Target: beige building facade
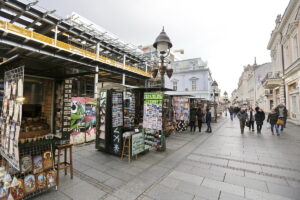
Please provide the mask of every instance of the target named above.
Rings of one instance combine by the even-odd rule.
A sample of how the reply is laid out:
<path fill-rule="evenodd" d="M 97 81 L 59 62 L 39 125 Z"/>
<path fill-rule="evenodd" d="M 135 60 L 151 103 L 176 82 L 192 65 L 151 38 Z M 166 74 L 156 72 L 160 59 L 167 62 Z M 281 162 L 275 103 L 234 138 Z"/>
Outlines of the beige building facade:
<path fill-rule="evenodd" d="M 300 125 L 300 95 L 299 97 L 300 89 L 299 90 L 300 82 L 300 48 L 299 50 L 300 42 L 300 27 L 299 23 L 300 19 L 300 0 L 291 0 L 290 1 L 283 15 L 284 16 L 278 15 L 276 21 L 276 25 L 272 33 L 267 47 L 271 52 L 272 63 L 273 67 L 272 72 L 266 79 L 264 86 L 266 88 L 272 88 L 274 95 L 274 103 L 277 104 L 281 103 L 285 103 L 287 107 L 289 116 L 289 121 L 294 123 Z"/>

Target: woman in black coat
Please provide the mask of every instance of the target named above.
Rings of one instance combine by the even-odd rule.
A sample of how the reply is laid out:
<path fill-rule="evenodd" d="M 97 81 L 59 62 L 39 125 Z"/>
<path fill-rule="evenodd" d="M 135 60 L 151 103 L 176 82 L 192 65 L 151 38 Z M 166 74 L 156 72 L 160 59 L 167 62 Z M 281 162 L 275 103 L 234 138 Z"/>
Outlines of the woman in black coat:
<path fill-rule="evenodd" d="M 197 115 L 198 122 L 199 132 L 201 132 L 202 125 L 202 121 L 204 114 L 200 106 L 199 106 L 196 113 Z"/>
<path fill-rule="evenodd" d="M 262 109 L 261 109 L 258 107 L 256 107 L 255 110 L 256 110 L 255 119 L 257 127 L 257 133 L 260 134 L 261 132 L 262 127 L 263 123 L 263 122 L 265 119 L 265 114 Z"/>
<path fill-rule="evenodd" d="M 195 132 L 196 127 L 196 123 L 195 125 L 197 116 L 196 109 L 194 108 L 192 108 L 190 112 L 190 130 L 191 132 Z"/>

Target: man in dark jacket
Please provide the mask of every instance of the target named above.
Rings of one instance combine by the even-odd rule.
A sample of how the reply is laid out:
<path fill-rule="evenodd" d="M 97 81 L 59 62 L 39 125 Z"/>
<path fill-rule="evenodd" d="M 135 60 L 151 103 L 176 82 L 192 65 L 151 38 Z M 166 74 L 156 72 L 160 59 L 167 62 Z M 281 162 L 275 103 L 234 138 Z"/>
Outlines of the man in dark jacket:
<path fill-rule="evenodd" d="M 250 131 L 252 127 L 252 132 L 254 132 L 254 120 L 255 122 L 254 116 L 254 112 L 252 108 L 250 108 L 249 111 L 249 131 Z"/>
<path fill-rule="evenodd" d="M 276 113 L 277 112 L 279 119 L 283 120 L 284 122 L 283 126 L 282 124 L 281 127 L 281 133 L 285 127 L 287 118 L 287 110 L 283 103 L 279 104 L 275 109 Z"/>
<path fill-rule="evenodd" d="M 262 128 L 263 122 L 265 119 L 265 113 L 258 107 L 256 107 L 255 110 L 256 110 L 255 119 L 257 127 L 257 133 L 260 134 L 261 134 L 261 130 Z"/>
<path fill-rule="evenodd" d="M 211 126 L 211 122 L 212 118 L 210 108 L 207 108 L 206 113 L 206 120 L 207 128 L 206 132 L 209 133 L 213 132 L 212 131 Z"/>
<path fill-rule="evenodd" d="M 238 119 L 239 119 L 240 123 L 241 134 L 244 134 L 244 131 L 246 120 L 248 120 L 248 115 L 244 108 L 243 107 L 237 115 Z"/>
<path fill-rule="evenodd" d="M 228 110 L 229 110 L 230 116 L 231 121 L 233 121 L 233 117 L 234 109 L 231 105 Z"/>
<path fill-rule="evenodd" d="M 277 123 L 278 117 L 279 117 L 275 109 L 271 109 L 273 110 L 269 113 L 267 120 L 267 122 L 269 122 L 271 126 L 271 131 L 273 136 L 274 134 L 274 126 L 275 128 L 277 135 L 279 135 L 279 133 Z"/>
<path fill-rule="evenodd" d="M 201 132 L 202 124 L 202 120 L 204 115 L 202 109 L 201 110 L 201 105 L 199 105 L 199 106 L 196 113 L 197 115 L 198 122 L 199 132 Z"/>
<path fill-rule="evenodd" d="M 195 132 L 196 127 L 195 124 L 197 116 L 196 113 L 196 109 L 194 108 L 192 108 L 190 112 L 190 130 L 191 132 Z"/>

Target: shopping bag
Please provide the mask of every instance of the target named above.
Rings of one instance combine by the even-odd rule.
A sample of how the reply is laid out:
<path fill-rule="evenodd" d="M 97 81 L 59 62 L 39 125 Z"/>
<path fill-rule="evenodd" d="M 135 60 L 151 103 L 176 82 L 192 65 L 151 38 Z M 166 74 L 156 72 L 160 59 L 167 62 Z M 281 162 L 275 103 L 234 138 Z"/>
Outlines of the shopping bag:
<path fill-rule="evenodd" d="M 250 127 L 250 121 L 247 120 L 245 125 L 247 126 L 245 127 Z"/>
<path fill-rule="evenodd" d="M 280 126 L 284 124 L 284 121 L 280 119 L 277 120 L 277 125 L 281 125 Z"/>

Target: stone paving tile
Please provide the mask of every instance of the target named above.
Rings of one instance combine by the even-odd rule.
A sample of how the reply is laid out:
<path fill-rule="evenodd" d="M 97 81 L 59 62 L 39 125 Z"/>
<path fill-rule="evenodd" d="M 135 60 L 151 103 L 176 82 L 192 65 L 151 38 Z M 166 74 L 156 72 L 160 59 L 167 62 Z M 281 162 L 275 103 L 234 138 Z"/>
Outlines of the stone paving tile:
<path fill-rule="evenodd" d="M 266 183 L 263 181 L 246 177 L 239 176 L 230 174 L 226 174 L 224 183 L 225 182 L 250 188 L 266 192 L 268 192 L 268 189 Z"/>
<path fill-rule="evenodd" d="M 101 182 L 103 182 L 109 179 L 110 178 L 112 177 L 108 175 L 95 169 L 89 169 L 83 172 L 83 173 Z"/>
<path fill-rule="evenodd" d="M 86 170 L 91 168 L 91 166 L 85 164 L 76 159 L 77 160 L 73 160 L 73 165 L 74 169 L 78 170 L 78 171 L 82 172 Z"/>
<path fill-rule="evenodd" d="M 223 181 L 225 173 L 220 171 L 214 171 L 210 169 L 206 169 L 195 167 L 193 167 L 190 171 L 191 174 L 203 177 L 205 177 L 220 181 Z"/>
<path fill-rule="evenodd" d="M 179 180 L 188 182 L 193 183 L 197 185 L 200 185 L 203 181 L 204 178 L 203 177 L 190 174 L 182 172 L 176 171 L 174 171 L 170 173 L 168 177 L 171 177 Z"/>
<path fill-rule="evenodd" d="M 152 198 L 162 200 L 193 200 L 194 196 L 195 195 L 189 194 L 182 192 L 166 187 L 162 185 L 158 185 L 156 186 L 146 193 L 146 195 Z"/>
<path fill-rule="evenodd" d="M 181 181 L 175 178 L 169 177 L 167 177 L 161 181 L 160 184 L 170 188 L 173 189 L 174 189 L 178 186 Z"/>
<path fill-rule="evenodd" d="M 244 174 L 244 171 L 231 169 L 229 168 L 215 166 L 211 166 L 211 171 L 215 171 L 222 172 L 228 174 L 232 174 L 240 176 L 244 176 L 245 172 Z"/>
<path fill-rule="evenodd" d="M 258 174 L 245 172 L 245 177 L 247 177 L 259 180 L 265 181 L 266 183 L 270 182 L 271 183 L 275 183 L 283 185 L 288 186 L 288 184 L 286 180 L 284 179 L 282 179 L 274 177 L 266 176 Z"/>
<path fill-rule="evenodd" d="M 287 170 L 275 168 L 262 166 L 262 168 L 263 172 L 277 175 L 286 177 L 295 178 L 299 180 L 300 180 L 300 173 L 298 172 Z"/>
<path fill-rule="evenodd" d="M 115 192 L 114 191 L 113 196 L 114 196 L 121 200 L 135 200 L 139 195 L 140 194 L 135 194 L 128 192 L 124 190 L 119 190 Z"/>
<path fill-rule="evenodd" d="M 236 195 L 222 191 L 221 192 L 219 200 L 248 200 L 248 199 L 241 196 Z"/>
<path fill-rule="evenodd" d="M 219 196 L 220 191 L 218 190 L 213 189 L 205 187 L 206 186 L 201 186 L 191 183 L 183 181 L 179 181 L 181 182 L 177 185 L 176 190 L 186 193 L 187 193 L 210 200 L 217 200 Z"/>
<path fill-rule="evenodd" d="M 228 161 L 229 160 L 218 159 L 212 158 L 201 156 L 199 156 L 195 154 L 192 154 L 188 156 L 188 159 L 195 161 L 199 161 L 203 162 L 216 164 L 221 165 L 227 165 Z"/>
<path fill-rule="evenodd" d="M 182 160 L 182 164 L 188 165 L 193 167 L 204 168 L 202 169 L 207 169 L 211 168 L 211 165 L 201 163 L 196 161 L 188 160 L 184 160 L 183 162 Z"/>
<path fill-rule="evenodd" d="M 71 200 L 71 198 L 65 194 L 59 191 L 52 190 L 48 192 L 47 192 L 33 198 L 31 199 L 34 200 L 42 199 L 53 200 L 58 200 L 56 199 L 63 200 Z"/>
<path fill-rule="evenodd" d="M 63 190 L 62 192 L 73 199 L 74 200 L 91 199 L 98 199 L 105 195 L 106 193 L 91 185 L 85 182 L 81 182 L 72 187 L 68 188 Z"/>
<path fill-rule="evenodd" d="M 125 184 L 125 182 L 119 179 L 114 177 L 110 177 L 110 178 L 104 181 L 104 184 L 113 188 L 116 189 Z"/>
<path fill-rule="evenodd" d="M 111 195 L 107 195 L 104 199 L 102 198 L 103 199 L 99 198 L 102 200 L 102 199 L 105 200 L 120 200 L 120 199 L 116 197 Z"/>
<path fill-rule="evenodd" d="M 267 184 L 268 186 L 269 192 L 272 193 L 277 194 L 282 196 L 287 197 L 294 199 L 300 198 L 300 192 L 299 188 L 290 187 L 286 186 L 284 186 L 277 184 L 269 183 Z"/>
<path fill-rule="evenodd" d="M 237 168 L 242 169 L 249 170 L 257 172 L 262 172 L 262 170 L 261 166 L 247 163 L 243 163 L 234 161 L 229 161 L 228 166 Z"/>
<path fill-rule="evenodd" d="M 245 188 L 245 196 L 247 199 L 256 200 L 291 200 L 290 198 L 284 197 L 280 195 L 273 194 L 264 192 L 251 189 L 247 188 Z"/>
<path fill-rule="evenodd" d="M 132 179 L 133 177 L 133 176 L 128 174 L 125 172 L 110 168 L 111 169 L 106 170 L 105 173 L 116 178 L 118 178 L 126 182 Z"/>
<path fill-rule="evenodd" d="M 234 194 L 241 196 L 244 196 L 244 187 L 231 184 L 218 181 L 207 178 L 205 178 L 202 184 L 202 186 L 204 186 L 215 189 L 223 191 Z"/>

